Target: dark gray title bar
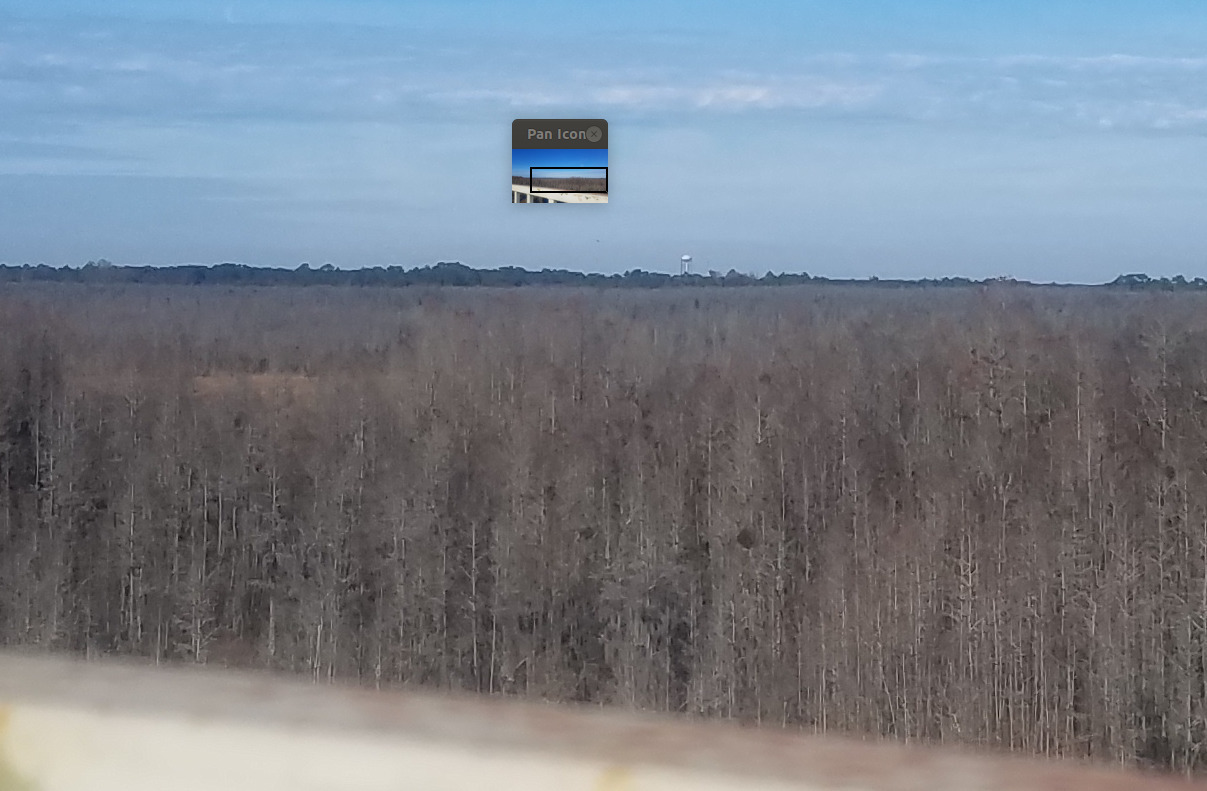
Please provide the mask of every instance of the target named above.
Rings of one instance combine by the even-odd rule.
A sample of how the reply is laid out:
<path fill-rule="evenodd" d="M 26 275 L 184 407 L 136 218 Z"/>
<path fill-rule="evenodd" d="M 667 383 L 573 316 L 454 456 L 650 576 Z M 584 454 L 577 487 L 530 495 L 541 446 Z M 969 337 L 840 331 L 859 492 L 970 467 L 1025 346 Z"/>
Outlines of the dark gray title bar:
<path fill-rule="evenodd" d="M 513 123 L 513 148 L 522 149 L 608 149 L 608 125 L 606 120 L 600 119 L 515 119 Z"/>

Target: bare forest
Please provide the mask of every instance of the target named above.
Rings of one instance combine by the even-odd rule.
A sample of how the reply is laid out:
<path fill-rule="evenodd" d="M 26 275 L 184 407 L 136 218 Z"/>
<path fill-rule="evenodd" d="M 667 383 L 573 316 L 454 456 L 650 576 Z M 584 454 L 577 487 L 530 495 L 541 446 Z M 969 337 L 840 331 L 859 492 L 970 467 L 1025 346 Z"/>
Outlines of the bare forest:
<path fill-rule="evenodd" d="M 899 290 L 866 286 L 645 290 L 164 286 L 0 284 L 0 645 L 269 668 L 370 685 L 413 685 L 668 711 L 813 730 L 992 745 L 1020 751 L 1203 771 L 1207 762 L 1207 297 L 1200 294 L 997 286 Z"/>
<path fill-rule="evenodd" d="M 539 177 L 535 178 L 523 177 L 513 177 L 512 182 L 516 185 L 531 187 L 537 190 L 551 191 L 594 192 L 607 192 L 607 179 L 603 178 L 583 177 Z"/>

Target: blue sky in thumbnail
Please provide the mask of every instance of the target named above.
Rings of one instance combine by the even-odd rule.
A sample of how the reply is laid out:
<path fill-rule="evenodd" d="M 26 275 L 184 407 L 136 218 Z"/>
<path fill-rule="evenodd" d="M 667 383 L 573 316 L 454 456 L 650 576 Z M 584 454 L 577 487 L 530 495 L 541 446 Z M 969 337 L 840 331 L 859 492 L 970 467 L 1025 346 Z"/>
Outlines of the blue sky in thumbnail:
<path fill-rule="evenodd" d="M 512 149 L 512 175 L 528 177 L 530 168 L 603 168 L 608 166 L 608 149 Z M 584 175 L 571 169 L 557 173 L 547 170 L 536 175 L 546 177 L 552 177 Z M 602 171 L 591 171 L 584 174 L 591 177 L 602 177 Z"/>
<path fill-rule="evenodd" d="M 690 250 L 701 269 L 798 271 L 854 277 L 1012 276 L 1036 280 L 1100 282 L 1124 273 L 1207 275 L 1207 9 L 1202 0 L 1024 0 L 973 3 L 950 0 L 689 0 L 500 3 L 481 0 L 176 0 L 8 0 L 0 5 L 0 262 L 74 264 L 103 256 L 120 264 L 240 261 L 255 264 L 418 265 L 449 259 L 474 265 L 677 271 L 679 255 Z M 594 212 L 515 213 L 498 186 L 510 170 L 513 118 L 607 118 L 610 132 L 610 203 Z"/>

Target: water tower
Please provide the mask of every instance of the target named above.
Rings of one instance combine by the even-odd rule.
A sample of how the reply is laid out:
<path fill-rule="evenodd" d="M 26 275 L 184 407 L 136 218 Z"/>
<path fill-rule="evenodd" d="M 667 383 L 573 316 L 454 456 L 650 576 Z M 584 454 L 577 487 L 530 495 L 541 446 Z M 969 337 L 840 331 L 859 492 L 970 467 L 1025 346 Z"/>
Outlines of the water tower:
<path fill-rule="evenodd" d="M 680 274 L 683 275 L 690 274 L 690 268 L 692 260 L 692 256 L 688 255 L 683 255 L 681 258 L 681 269 Z"/>

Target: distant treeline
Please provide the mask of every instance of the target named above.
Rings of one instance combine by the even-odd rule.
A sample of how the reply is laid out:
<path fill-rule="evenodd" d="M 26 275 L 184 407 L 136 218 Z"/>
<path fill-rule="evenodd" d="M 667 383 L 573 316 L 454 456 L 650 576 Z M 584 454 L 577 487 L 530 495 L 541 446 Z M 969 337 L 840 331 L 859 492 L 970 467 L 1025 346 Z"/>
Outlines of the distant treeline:
<path fill-rule="evenodd" d="M 761 277 L 735 271 L 676 275 L 632 269 L 622 274 L 585 273 L 559 269 L 530 270 L 513 266 L 479 270 L 454 261 L 408 269 L 398 266 L 339 269 L 330 264 L 313 268 L 305 263 L 294 269 L 263 267 L 240 264 L 149 266 L 116 266 L 101 258 L 79 268 L 38 265 L 0 265 L 0 282 L 41 282 L 174 285 L 327 286 L 476 286 L 499 287 L 541 286 L 582 286 L 612 288 L 654 288 L 688 286 L 776 286 L 810 284 L 834 284 L 905 288 L 930 287 L 959 287 L 1000 285 L 1028 286 L 1037 284 L 1008 278 L 972 279 L 961 277 L 910 279 L 834 279 L 802 273 L 767 273 Z M 1207 281 L 1202 277 L 1153 278 L 1145 274 L 1126 274 L 1098 287 L 1163 290 L 1207 290 Z"/>
<path fill-rule="evenodd" d="M 602 192 L 607 190 L 607 179 L 603 178 L 570 177 L 564 178 L 539 178 L 517 177 L 513 176 L 512 181 L 514 185 L 531 186 L 537 189 Z"/>

